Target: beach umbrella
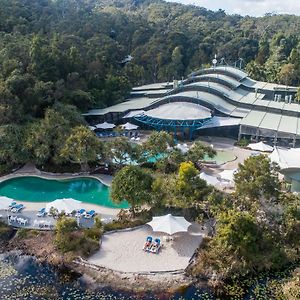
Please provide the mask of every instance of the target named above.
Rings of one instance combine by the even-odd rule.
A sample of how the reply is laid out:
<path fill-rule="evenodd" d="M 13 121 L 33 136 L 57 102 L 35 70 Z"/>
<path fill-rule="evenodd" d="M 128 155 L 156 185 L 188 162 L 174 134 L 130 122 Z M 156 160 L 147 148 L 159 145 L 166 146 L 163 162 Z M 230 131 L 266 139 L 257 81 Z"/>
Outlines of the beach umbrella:
<path fill-rule="evenodd" d="M 128 122 L 125 124 L 121 125 L 122 128 L 126 130 L 136 130 L 139 126 L 132 124 Z"/>
<path fill-rule="evenodd" d="M 151 222 L 146 223 L 151 226 L 153 230 L 154 231 L 159 232 L 163 232 L 168 234 L 171 235 L 178 232 L 188 232 L 188 227 L 192 224 L 183 217 L 177 217 L 170 215 L 172 214 L 168 214 L 163 216 L 157 217 L 153 217 Z"/>
<path fill-rule="evenodd" d="M 56 209 L 59 213 L 62 212 L 64 212 L 68 214 L 74 212 L 72 211 L 77 211 L 81 209 L 82 207 L 81 202 L 77 200 L 70 198 L 65 198 L 63 199 L 58 199 L 51 202 L 46 205 L 45 211 L 48 213 L 51 209 L 52 208 Z"/>
<path fill-rule="evenodd" d="M 111 129 L 115 127 L 116 125 L 112 123 L 104 122 L 102 123 L 100 123 L 94 126 L 97 128 L 100 129 Z"/>
<path fill-rule="evenodd" d="M 220 182 L 216 177 L 215 177 L 204 172 L 201 172 L 199 176 L 200 178 L 204 180 L 209 184 L 215 186 L 221 183 Z"/>
<path fill-rule="evenodd" d="M 259 143 L 253 143 L 248 145 L 247 147 L 253 150 L 264 152 L 271 152 L 273 151 L 273 147 L 266 144 L 262 142 L 257 142 Z"/>
<path fill-rule="evenodd" d="M 14 202 L 14 200 L 9 198 L 5 196 L 0 196 L 0 210 L 4 210 L 8 209 L 12 202 Z"/>
<path fill-rule="evenodd" d="M 92 131 L 96 129 L 96 127 L 94 126 L 88 126 L 91 131 L 92 129 Z"/>

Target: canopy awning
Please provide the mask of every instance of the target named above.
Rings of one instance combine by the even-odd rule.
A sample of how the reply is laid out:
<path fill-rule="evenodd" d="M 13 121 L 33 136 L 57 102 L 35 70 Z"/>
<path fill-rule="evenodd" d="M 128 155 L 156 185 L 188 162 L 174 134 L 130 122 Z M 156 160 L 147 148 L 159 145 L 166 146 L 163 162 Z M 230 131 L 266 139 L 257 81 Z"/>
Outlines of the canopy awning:
<path fill-rule="evenodd" d="M 226 180 L 232 182 L 234 181 L 234 175 L 237 171 L 237 169 L 232 169 L 234 170 L 224 170 L 220 173 L 219 174 L 220 178 L 224 180 Z"/>
<path fill-rule="evenodd" d="M 132 124 L 128 122 L 125 124 L 121 125 L 122 128 L 126 130 L 136 130 L 139 126 Z"/>
<path fill-rule="evenodd" d="M 174 147 L 178 149 L 183 153 L 181 154 L 186 154 L 189 150 L 189 148 L 187 144 L 178 144 Z"/>
<path fill-rule="evenodd" d="M 269 157 L 271 161 L 277 163 L 281 169 L 283 169 L 300 168 L 300 148 L 294 148 L 290 149 L 282 148 L 275 147 L 274 151 L 269 155 Z"/>
<path fill-rule="evenodd" d="M 199 176 L 200 178 L 204 180 L 209 184 L 215 186 L 221 183 L 220 182 L 216 177 L 215 177 L 204 172 L 201 172 Z"/>
<path fill-rule="evenodd" d="M 77 211 L 81 209 L 82 208 L 82 204 L 80 201 L 70 198 L 63 198 L 65 199 L 60 199 L 54 200 L 54 201 L 47 204 L 46 207 L 45 211 L 48 212 L 49 212 L 51 208 L 57 209 L 58 212 L 64 212 L 68 214 L 74 212 L 72 211 Z"/>
<path fill-rule="evenodd" d="M 94 126 L 88 126 L 90 130 L 95 130 L 97 128 Z"/>
<path fill-rule="evenodd" d="M 0 196 L 0 210 L 4 210 L 8 209 L 12 202 L 14 202 L 14 200 L 9 198 L 5 196 Z"/>
<path fill-rule="evenodd" d="M 157 217 L 153 217 L 151 222 L 146 223 L 152 227 L 153 231 L 160 232 L 164 232 L 170 235 L 174 234 L 178 232 L 188 232 L 188 227 L 192 224 L 183 217 L 177 217 L 170 215 L 172 214 L 168 214 L 163 216 Z"/>
<path fill-rule="evenodd" d="M 97 128 L 100 129 L 111 129 L 115 127 L 116 125 L 112 123 L 104 122 L 102 123 L 100 123 L 94 126 Z"/>
<path fill-rule="evenodd" d="M 264 152 L 272 152 L 274 150 L 273 147 L 268 145 L 263 142 L 259 142 L 257 143 L 253 143 L 248 145 L 248 149 L 249 148 L 253 150 Z"/>

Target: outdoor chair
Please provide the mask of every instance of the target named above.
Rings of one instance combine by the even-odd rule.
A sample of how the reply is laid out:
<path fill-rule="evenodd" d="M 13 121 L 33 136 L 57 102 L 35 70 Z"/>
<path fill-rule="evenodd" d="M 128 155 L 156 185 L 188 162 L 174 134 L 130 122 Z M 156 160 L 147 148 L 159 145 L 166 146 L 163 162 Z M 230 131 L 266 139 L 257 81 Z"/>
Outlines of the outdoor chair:
<path fill-rule="evenodd" d="M 42 208 L 38 211 L 37 216 L 38 217 L 42 217 L 46 216 L 47 212 L 46 214 L 45 208 Z"/>
<path fill-rule="evenodd" d="M 90 219 L 94 217 L 96 213 L 94 210 L 89 210 L 91 211 L 87 212 L 86 213 L 84 216 L 86 219 Z"/>
<path fill-rule="evenodd" d="M 17 205 L 14 207 L 13 207 L 11 211 L 14 213 L 18 213 L 19 212 L 23 209 L 24 209 L 24 205 L 23 204 L 19 204 Z"/>
<path fill-rule="evenodd" d="M 148 236 L 144 245 L 143 250 L 147 252 L 149 252 L 150 248 L 151 250 L 152 242 L 153 238 L 150 236 Z"/>

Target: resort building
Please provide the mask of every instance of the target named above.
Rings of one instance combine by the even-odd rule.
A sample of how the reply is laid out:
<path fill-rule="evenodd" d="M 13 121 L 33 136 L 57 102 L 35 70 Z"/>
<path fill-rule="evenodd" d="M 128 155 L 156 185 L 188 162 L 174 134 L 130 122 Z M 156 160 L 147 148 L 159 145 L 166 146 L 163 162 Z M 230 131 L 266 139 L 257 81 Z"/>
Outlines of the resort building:
<path fill-rule="evenodd" d="M 234 137 L 239 139 L 246 137 L 256 141 L 265 140 L 274 145 L 281 145 L 293 147 L 300 142 L 300 106 L 295 99 L 297 88 L 288 86 L 252 80 L 244 71 L 230 66 L 216 66 L 216 67 L 200 70 L 191 74 L 185 79 L 179 81 L 151 84 L 133 88 L 130 98 L 119 104 L 103 109 L 94 109 L 85 114 L 87 120 L 91 123 L 102 121 L 112 122 L 117 124 L 129 121 L 145 128 L 152 128 L 158 130 L 165 130 L 187 139 L 191 139 L 197 135 L 217 135 Z"/>

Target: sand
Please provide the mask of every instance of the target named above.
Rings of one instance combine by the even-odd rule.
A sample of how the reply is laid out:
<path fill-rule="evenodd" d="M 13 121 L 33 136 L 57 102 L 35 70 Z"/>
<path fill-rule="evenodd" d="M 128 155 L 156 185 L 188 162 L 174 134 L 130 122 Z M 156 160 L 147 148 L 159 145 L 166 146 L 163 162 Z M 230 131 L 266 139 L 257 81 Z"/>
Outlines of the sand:
<path fill-rule="evenodd" d="M 164 233 L 154 233 L 151 227 L 146 225 L 132 231 L 118 232 L 103 235 L 101 247 L 99 251 L 88 259 L 88 262 L 99 266 L 108 268 L 112 270 L 124 272 L 150 272 L 168 271 L 183 270 L 188 266 L 189 262 L 195 251 L 199 246 L 205 234 L 197 224 L 193 224 L 189 229 L 189 233 L 179 233 L 175 235 L 174 241 L 167 242 L 163 241 Z M 149 235 L 154 238 L 158 237 L 162 240 L 163 246 L 158 254 L 148 253 L 143 250 L 143 246 L 146 239 Z"/>

